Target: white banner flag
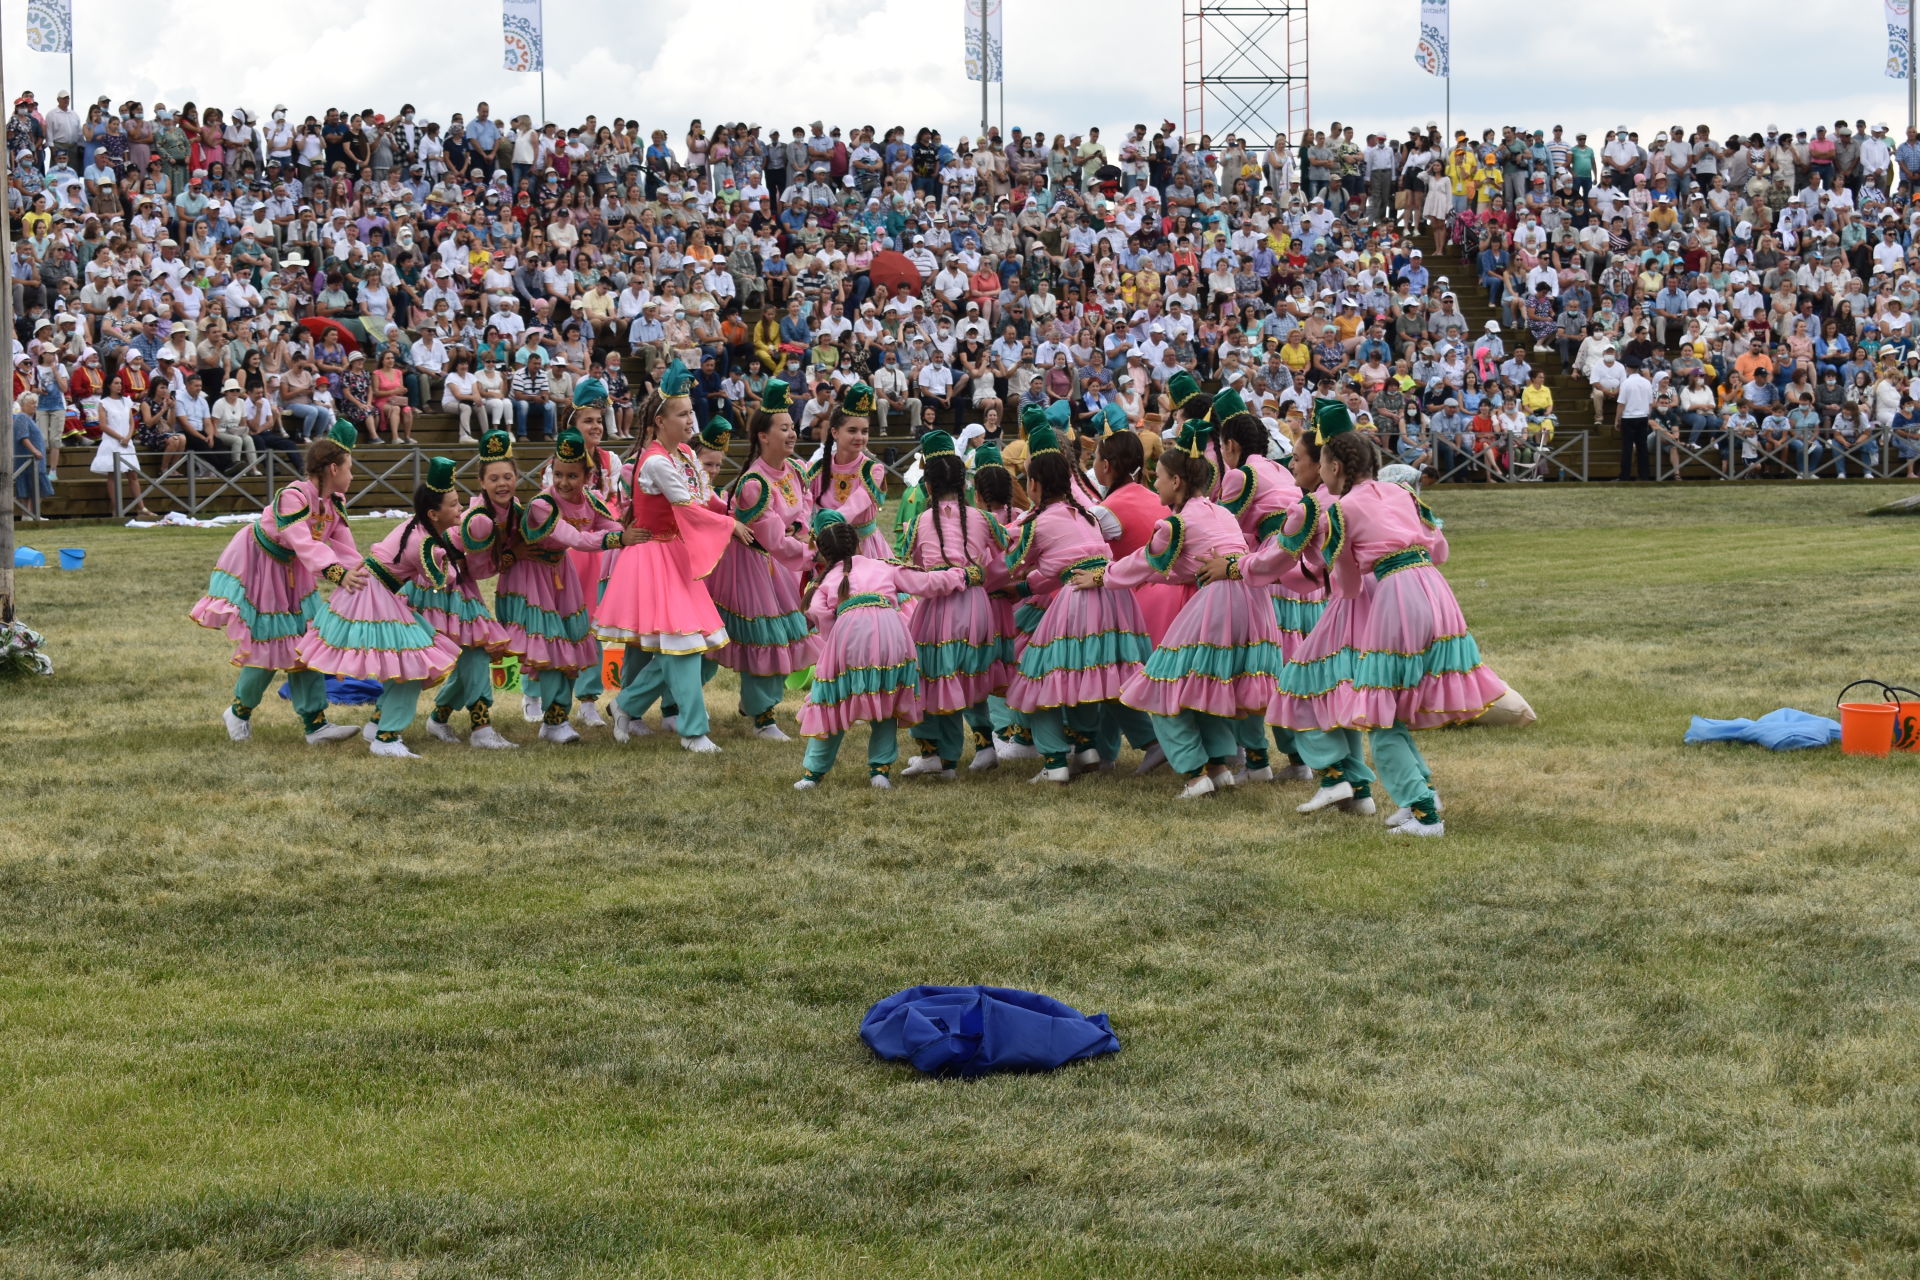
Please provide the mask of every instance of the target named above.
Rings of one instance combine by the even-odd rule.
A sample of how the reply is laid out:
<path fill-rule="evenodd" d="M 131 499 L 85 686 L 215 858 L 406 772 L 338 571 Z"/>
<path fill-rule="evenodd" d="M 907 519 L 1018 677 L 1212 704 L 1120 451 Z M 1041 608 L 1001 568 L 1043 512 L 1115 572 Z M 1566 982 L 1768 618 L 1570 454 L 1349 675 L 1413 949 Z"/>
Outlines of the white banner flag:
<path fill-rule="evenodd" d="M 1415 56 L 1416 65 L 1430 74 L 1443 77 L 1450 77 L 1450 45 L 1448 0 L 1421 0 L 1419 35 Z"/>
<path fill-rule="evenodd" d="M 1888 78 L 1905 79 L 1909 75 L 1913 53 L 1910 38 L 1910 0 L 1885 0 L 1885 17 L 1888 33 L 1888 47 L 1885 74 Z"/>
<path fill-rule="evenodd" d="M 1000 82 L 1002 78 L 1002 0 L 964 0 L 967 79 L 977 81 Z"/>
<path fill-rule="evenodd" d="M 71 11 L 70 0 L 28 0 L 26 39 L 29 50 L 44 53 L 70 53 L 72 46 Z"/>
<path fill-rule="evenodd" d="M 506 70 L 520 72 L 541 72 L 543 67 L 542 0 L 503 0 L 504 66 Z"/>

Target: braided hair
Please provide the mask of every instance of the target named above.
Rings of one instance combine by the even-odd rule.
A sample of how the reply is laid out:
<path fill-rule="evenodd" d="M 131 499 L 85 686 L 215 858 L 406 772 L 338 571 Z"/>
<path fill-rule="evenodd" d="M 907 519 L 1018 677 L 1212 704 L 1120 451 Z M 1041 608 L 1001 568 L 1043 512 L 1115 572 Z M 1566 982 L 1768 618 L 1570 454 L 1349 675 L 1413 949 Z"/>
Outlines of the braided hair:
<path fill-rule="evenodd" d="M 1073 494 L 1073 470 L 1063 454 L 1048 451 L 1028 460 L 1026 474 L 1040 492 L 1036 513 L 1058 502 L 1065 502 L 1079 517 L 1098 528 L 1098 523 Z"/>
<path fill-rule="evenodd" d="M 844 521 L 838 521 L 821 530 L 816 537 L 816 548 L 828 566 L 819 580 L 823 584 L 835 564 L 842 568 L 843 574 L 839 587 L 837 605 L 844 605 L 850 594 L 851 560 L 860 547 L 859 539 L 852 526 Z"/>
<path fill-rule="evenodd" d="M 426 544 L 422 552 L 423 565 L 436 544 L 442 549 L 457 581 L 467 585 L 466 556 L 454 540 L 432 529 L 431 516 L 444 500 L 446 492 L 433 490 L 424 483 L 416 487 L 412 501 L 412 515 L 403 529 L 395 558 L 404 558 L 408 546 L 416 532 L 426 532 Z"/>
<path fill-rule="evenodd" d="M 940 454 L 926 460 L 923 477 L 927 492 L 933 528 L 942 563 L 952 563 L 944 545 L 943 523 L 939 507 L 941 500 L 954 499 L 959 511 L 962 555 L 967 554 L 967 505 L 965 498 L 967 472 L 965 464 L 956 454 Z"/>
<path fill-rule="evenodd" d="M 1266 455 L 1269 441 L 1268 432 L 1264 422 L 1250 413 L 1235 413 L 1214 429 L 1216 443 L 1223 438 L 1231 441 L 1241 448 L 1243 466 L 1248 458 Z"/>
<path fill-rule="evenodd" d="M 1350 486 L 1372 478 L 1377 474 L 1380 458 L 1379 450 L 1371 436 L 1357 431 L 1344 433 L 1331 439 L 1324 447 L 1326 457 L 1339 463 Z"/>

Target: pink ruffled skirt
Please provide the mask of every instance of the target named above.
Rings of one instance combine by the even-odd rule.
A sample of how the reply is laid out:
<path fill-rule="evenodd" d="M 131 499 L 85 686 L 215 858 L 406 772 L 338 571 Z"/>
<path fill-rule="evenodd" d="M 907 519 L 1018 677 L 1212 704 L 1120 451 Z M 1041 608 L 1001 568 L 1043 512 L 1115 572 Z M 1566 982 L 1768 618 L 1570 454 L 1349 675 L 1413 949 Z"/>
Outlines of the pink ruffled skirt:
<path fill-rule="evenodd" d="M 1134 594 L 1128 589 L 1101 587 L 1083 591 L 1066 585 L 1056 593 L 1019 657 L 1017 670 L 1005 696 L 1010 707 L 1025 713 L 1113 700 L 1152 651 Z"/>
<path fill-rule="evenodd" d="M 320 606 L 312 625 L 296 646 L 297 657 L 305 667 L 333 676 L 383 682 L 419 681 L 432 686 L 444 678 L 460 657 L 461 646 L 452 638 L 439 633 L 378 577 L 371 577 L 357 590 L 336 589 L 329 600 Z"/>
<path fill-rule="evenodd" d="M 1266 719 L 1285 728 L 1314 730 L 1387 728 L 1399 722 L 1417 730 L 1474 720 L 1507 691 L 1504 682 L 1484 663 L 1444 576 L 1433 566 L 1421 565 L 1394 572 L 1383 579 L 1365 578 L 1361 596 L 1332 599 L 1314 629 L 1282 671 Z"/>
<path fill-rule="evenodd" d="M 1199 588 L 1179 614 L 1145 664 L 1124 685 L 1119 699 L 1124 705 L 1154 715 L 1171 717 L 1188 710 L 1233 720 L 1250 712 L 1263 715 L 1273 698 L 1278 673 L 1284 662 L 1281 640 L 1267 589 L 1236 580 L 1223 580 Z"/>

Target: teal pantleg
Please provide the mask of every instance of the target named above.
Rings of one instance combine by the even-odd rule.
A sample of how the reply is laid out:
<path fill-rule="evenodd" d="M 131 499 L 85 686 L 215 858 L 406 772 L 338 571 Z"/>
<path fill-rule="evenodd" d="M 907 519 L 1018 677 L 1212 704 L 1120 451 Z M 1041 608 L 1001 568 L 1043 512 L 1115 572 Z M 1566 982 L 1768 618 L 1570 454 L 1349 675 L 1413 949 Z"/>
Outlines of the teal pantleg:
<path fill-rule="evenodd" d="M 597 701 L 605 692 L 603 673 L 603 651 L 599 641 L 594 639 L 594 662 L 589 666 L 581 669 L 574 681 L 573 688 L 574 697 L 580 701 Z"/>
<path fill-rule="evenodd" d="M 1375 778 L 1366 761 L 1366 731 L 1354 729 L 1328 731 L 1296 730 L 1295 744 L 1305 762 L 1317 773 L 1325 774 L 1328 769 L 1339 769 L 1338 780 L 1345 780 L 1353 785 L 1357 794 L 1366 794 Z"/>
<path fill-rule="evenodd" d="M 1247 713 L 1234 721 L 1236 740 L 1239 747 L 1246 754 L 1246 767 L 1251 770 L 1267 767 L 1270 761 L 1267 746 L 1267 726 L 1263 713 Z"/>
<path fill-rule="evenodd" d="M 964 744 L 964 720 L 961 712 L 928 714 L 913 731 L 916 739 L 931 744 L 945 766 L 951 769 L 959 762 Z"/>
<path fill-rule="evenodd" d="M 560 670 L 546 670 L 538 673 L 535 679 L 535 693 L 541 700 L 544 722 L 548 724 L 560 724 L 565 722 L 571 714 L 573 677 Z"/>
<path fill-rule="evenodd" d="M 639 720 L 657 699 L 669 699 L 677 705 L 677 731 L 683 739 L 704 736 L 709 728 L 703 688 L 703 667 L 712 663 L 698 654 L 650 654 L 636 665 L 630 648 L 623 669 L 623 687 L 617 699 L 618 707 L 632 719 Z"/>
<path fill-rule="evenodd" d="M 232 708 L 236 715 L 243 720 L 250 719 L 251 712 L 256 708 L 269 689 L 274 672 L 271 668 L 248 666 L 240 669 L 235 681 Z"/>
<path fill-rule="evenodd" d="M 1030 719 L 1025 713 L 1015 710 L 1001 696 L 989 696 L 988 707 L 992 728 L 996 735 L 1018 742 L 1032 739 Z"/>
<path fill-rule="evenodd" d="M 411 724 L 415 718 L 424 683 L 418 680 L 388 681 L 377 701 L 378 715 L 378 736 L 385 741 L 396 740 Z"/>
<path fill-rule="evenodd" d="M 1432 794 L 1430 769 L 1414 742 L 1413 734 L 1404 722 L 1397 721 L 1391 728 L 1373 730 L 1371 736 L 1375 765 L 1395 804 L 1410 808 L 1431 804 Z"/>
<path fill-rule="evenodd" d="M 773 713 L 785 693 L 785 675 L 757 675 L 742 672 L 739 676 L 740 688 L 740 711 L 758 724 L 772 723 Z"/>
<path fill-rule="evenodd" d="M 1183 710 L 1174 716 L 1152 715 L 1151 720 L 1157 735 L 1157 740 L 1172 767 L 1183 775 L 1194 776 L 1206 770 L 1208 766 L 1228 763 L 1237 748 L 1239 730 L 1236 721 L 1204 713 Z"/>
<path fill-rule="evenodd" d="M 435 700 L 433 718 L 445 724 L 454 710 L 472 707 L 475 702 L 484 702 L 490 706 L 492 701 L 491 658 L 484 649 L 470 646 L 463 648 L 453 669 L 438 691 Z"/>
<path fill-rule="evenodd" d="M 288 672 L 287 679 L 291 702 L 301 719 L 305 732 L 314 732 L 326 725 L 327 696 L 324 676 L 315 670 Z"/>
<path fill-rule="evenodd" d="M 1066 768 L 1072 747 L 1068 735 L 1065 715 L 1062 708 L 1048 708 L 1035 711 L 1026 716 L 1035 747 L 1040 753 L 1047 768 L 1052 769 Z"/>
<path fill-rule="evenodd" d="M 1278 726 L 1269 726 L 1273 738 L 1275 749 L 1286 756 L 1290 764 L 1304 763 L 1304 758 L 1299 749 L 1294 731 Z"/>
<path fill-rule="evenodd" d="M 1150 716 L 1115 700 L 1102 704 L 1100 719 L 1093 735 L 1095 749 L 1103 760 L 1117 760 L 1123 740 L 1136 749 L 1144 751 L 1157 742 L 1157 731 Z"/>
<path fill-rule="evenodd" d="M 887 774 L 898 757 L 897 723 L 893 718 L 871 722 L 868 750 L 869 774 Z M 818 781 L 830 771 L 836 760 L 844 733 L 835 733 L 824 737 L 808 738 L 803 760 L 806 777 Z"/>

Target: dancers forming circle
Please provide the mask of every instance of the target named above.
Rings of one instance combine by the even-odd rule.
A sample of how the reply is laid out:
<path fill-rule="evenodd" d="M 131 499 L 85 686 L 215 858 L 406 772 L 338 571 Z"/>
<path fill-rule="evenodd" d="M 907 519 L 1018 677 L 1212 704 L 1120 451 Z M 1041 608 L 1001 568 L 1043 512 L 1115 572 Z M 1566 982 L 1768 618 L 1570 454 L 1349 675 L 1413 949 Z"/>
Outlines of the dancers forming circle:
<path fill-rule="evenodd" d="M 1086 435 L 1043 405 L 1022 411 L 1024 473 L 1016 479 L 992 444 L 963 455 L 946 432 L 929 431 L 896 544 L 881 534 L 885 469 L 866 449 L 873 391 L 851 385 L 828 417 L 826 443 L 811 469 L 800 466 L 788 385 L 771 380 L 743 428 L 724 416 L 696 423 L 689 374 L 676 363 L 636 414 L 638 452 L 625 467 L 605 448 L 601 410 L 578 408 L 548 458 L 522 459 L 505 431 L 478 441 L 471 498 L 462 498 L 454 459 L 432 458 L 408 517 L 362 555 L 345 520 L 357 433 L 344 421 L 308 448 L 304 478 L 285 487 L 228 543 L 190 616 L 230 639 L 238 674 L 223 719 L 230 738 L 246 742 L 277 671 L 310 746 L 363 736 L 376 757 L 418 758 L 405 740 L 425 691 L 436 690 L 425 732 L 439 740 L 486 749 L 517 747 L 492 721 L 494 663 L 513 656 L 543 743 L 567 747 L 603 725 L 621 745 L 648 734 L 651 709 L 688 752 L 714 754 L 706 687 L 720 666 L 736 672 L 746 735 L 785 744 L 777 710 L 787 691 L 799 688 L 800 792 L 827 785 L 847 731 L 866 724 L 868 784 L 891 790 L 904 727 L 916 749 L 898 777 L 943 783 L 1033 757 L 1042 787 L 1116 768 L 1124 742 L 1143 752 L 1136 776 L 1169 765 L 1185 800 L 1270 781 L 1314 783 L 1299 812 L 1372 816 L 1381 785 L 1396 804 L 1387 829 L 1418 838 L 1446 833 L 1431 770 L 1413 735 L 1478 718 L 1498 702 L 1532 713 L 1485 664 L 1442 572 L 1449 551 L 1439 518 L 1411 488 L 1379 480 L 1379 450 L 1338 401 L 1320 401 L 1287 466 L 1270 459 L 1266 427 L 1229 388 L 1209 400 L 1184 372 L 1169 382 L 1179 421 L 1167 446 L 1137 436 L 1119 415 L 1096 415 Z M 328 721 L 328 677 L 378 684 L 376 715 L 359 729 Z M 622 647 L 610 718 L 602 715 L 604 645 Z M 731 483 L 717 487 L 738 434 L 747 459 Z"/>

